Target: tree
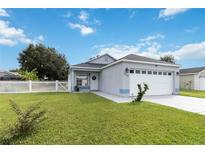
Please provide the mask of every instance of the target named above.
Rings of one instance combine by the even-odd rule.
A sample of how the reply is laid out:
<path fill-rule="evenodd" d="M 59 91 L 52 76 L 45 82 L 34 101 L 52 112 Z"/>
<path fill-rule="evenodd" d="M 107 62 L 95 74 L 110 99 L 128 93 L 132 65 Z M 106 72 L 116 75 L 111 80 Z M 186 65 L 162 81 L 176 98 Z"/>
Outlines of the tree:
<path fill-rule="evenodd" d="M 49 80 L 67 80 L 68 75 L 68 71 L 69 65 L 67 62 L 65 55 L 63 55 L 57 52 L 58 51 L 54 48 L 46 47 L 42 44 L 39 44 L 35 45 L 31 44 L 19 54 L 19 56 L 18 60 L 20 64 L 21 70 L 30 72 L 34 70 L 36 70 L 37 74 L 39 79 L 43 79 L 47 78 Z"/>
<path fill-rule="evenodd" d="M 161 62 L 162 61 L 163 61 L 171 63 L 175 63 L 175 59 L 173 55 L 166 55 L 162 57 L 160 57 Z"/>

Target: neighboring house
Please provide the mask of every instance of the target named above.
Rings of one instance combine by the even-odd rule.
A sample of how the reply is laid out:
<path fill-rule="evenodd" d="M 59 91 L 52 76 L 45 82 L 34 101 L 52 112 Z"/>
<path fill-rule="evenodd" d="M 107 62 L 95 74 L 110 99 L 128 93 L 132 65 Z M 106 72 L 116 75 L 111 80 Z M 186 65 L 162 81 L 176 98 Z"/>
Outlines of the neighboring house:
<path fill-rule="evenodd" d="M 0 80 L 21 80 L 21 77 L 16 73 L 5 71 L 0 71 Z"/>
<path fill-rule="evenodd" d="M 71 66 L 69 72 L 69 76 L 68 80 L 69 84 L 69 91 L 75 91 L 75 86 L 79 87 L 80 91 L 94 91 L 98 90 L 103 92 L 112 94 L 120 96 L 136 96 L 138 91 L 137 84 L 144 83 L 148 84 L 149 88 L 147 95 L 166 95 L 177 94 L 179 91 L 179 65 L 169 63 L 153 59 L 132 54 L 126 56 L 122 58 L 117 60 L 109 55 L 106 54 L 101 56 L 87 62 Z"/>
<path fill-rule="evenodd" d="M 184 89 L 201 90 L 205 90 L 205 67 L 198 67 L 194 68 L 182 69 L 180 71 L 180 89 Z"/>

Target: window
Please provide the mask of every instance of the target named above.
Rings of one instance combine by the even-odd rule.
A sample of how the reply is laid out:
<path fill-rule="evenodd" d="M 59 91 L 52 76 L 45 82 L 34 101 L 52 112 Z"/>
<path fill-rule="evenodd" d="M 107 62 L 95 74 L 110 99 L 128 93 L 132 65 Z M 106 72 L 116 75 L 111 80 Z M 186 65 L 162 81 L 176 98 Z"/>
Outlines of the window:
<path fill-rule="evenodd" d="M 146 74 L 146 71 L 142 71 L 142 74 Z"/>
<path fill-rule="evenodd" d="M 149 71 L 146 73 L 151 74 L 152 74 L 152 71 Z"/>
<path fill-rule="evenodd" d="M 82 84 L 82 80 L 81 80 L 77 78 L 77 86 L 81 86 Z"/>
<path fill-rule="evenodd" d="M 153 75 L 157 75 L 157 72 L 155 71 L 153 71 Z"/>
<path fill-rule="evenodd" d="M 162 72 L 158 72 L 158 75 L 162 75 Z"/>
<path fill-rule="evenodd" d="M 163 75 L 167 75 L 167 72 L 163 72 Z"/>
<path fill-rule="evenodd" d="M 136 70 L 136 74 L 140 74 L 140 70 Z"/>
<path fill-rule="evenodd" d="M 86 75 L 80 75 L 76 77 L 76 82 L 77 86 L 88 86 L 88 76 Z"/>
<path fill-rule="evenodd" d="M 130 69 L 130 72 L 131 74 L 134 73 L 134 69 Z"/>
<path fill-rule="evenodd" d="M 167 74 L 170 76 L 173 74 L 170 72 Z"/>

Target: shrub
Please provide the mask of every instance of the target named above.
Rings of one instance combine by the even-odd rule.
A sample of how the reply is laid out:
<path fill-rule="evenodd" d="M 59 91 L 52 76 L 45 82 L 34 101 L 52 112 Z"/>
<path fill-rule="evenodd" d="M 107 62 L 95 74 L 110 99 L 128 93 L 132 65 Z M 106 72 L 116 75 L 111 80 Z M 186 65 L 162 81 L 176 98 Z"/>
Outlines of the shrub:
<path fill-rule="evenodd" d="M 132 101 L 135 102 L 140 102 L 142 99 L 147 90 L 149 90 L 149 88 L 147 84 L 143 83 L 144 87 L 143 91 L 142 88 L 141 84 L 137 84 L 138 88 L 139 91 L 137 97 Z"/>
<path fill-rule="evenodd" d="M 36 69 L 33 70 L 29 72 L 30 71 L 25 71 L 21 70 L 17 72 L 21 75 L 21 77 L 22 79 L 27 80 L 38 80 L 37 72 Z"/>
<path fill-rule="evenodd" d="M 2 142 L 4 144 L 10 144 L 10 142 L 19 138 L 20 137 L 27 135 L 33 131 L 37 124 L 44 120 L 45 110 L 40 110 L 40 104 L 41 102 L 38 103 L 30 106 L 24 111 L 23 112 L 20 108 L 14 101 L 11 100 L 9 101 L 11 109 L 14 111 L 17 117 L 15 118 L 17 119 L 15 123 L 11 125 L 9 125 L 8 133 L 3 137 Z"/>

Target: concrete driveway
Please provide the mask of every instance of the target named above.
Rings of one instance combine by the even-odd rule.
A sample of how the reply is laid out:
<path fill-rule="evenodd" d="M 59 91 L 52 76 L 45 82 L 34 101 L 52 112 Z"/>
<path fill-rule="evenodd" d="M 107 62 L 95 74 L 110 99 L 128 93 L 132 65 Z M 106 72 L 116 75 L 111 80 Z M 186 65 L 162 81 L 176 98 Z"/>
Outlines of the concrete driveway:
<path fill-rule="evenodd" d="M 159 104 L 172 107 L 183 110 L 191 112 L 196 113 L 203 115 L 205 115 L 205 99 L 201 98 L 197 98 L 184 96 L 174 95 L 170 95 L 168 96 L 145 96 L 143 99 L 143 100 L 158 104 Z M 133 100 L 129 97 L 122 97 L 98 91 L 96 92 L 92 92 L 95 94 L 113 101 L 119 103 L 131 102 Z"/>
<path fill-rule="evenodd" d="M 159 104 L 172 107 L 183 110 L 196 113 L 203 115 L 205 115 L 205 99 L 201 98 L 197 98 L 184 96 L 175 95 L 172 95 L 168 96 L 146 96 L 144 99 L 144 100 L 158 104 Z"/>
<path fill-rule="evenodd" d="M 94 91 L 96 92 L 91 92 L 97 95 L 105 98 L 117 103 L 127 103 L 132 101 L 133 100 L 129 97 L 122 97 L 110 94 L 99 91 Z"/>

